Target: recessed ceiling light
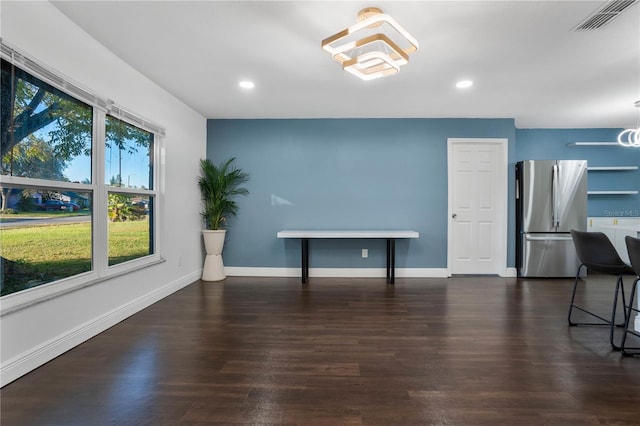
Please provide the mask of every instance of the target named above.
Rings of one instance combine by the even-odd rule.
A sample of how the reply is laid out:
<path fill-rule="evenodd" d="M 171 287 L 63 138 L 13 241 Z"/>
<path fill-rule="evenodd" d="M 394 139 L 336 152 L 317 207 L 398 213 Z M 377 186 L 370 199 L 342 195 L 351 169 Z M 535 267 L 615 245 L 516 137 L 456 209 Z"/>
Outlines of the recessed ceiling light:
<path fill-rule="evenodd" d="M 252 81 L 244 80 L 239 82 L 239 86 L 244 89 L 252 89 L 256 86 L 255 85 Z"/>
<path fill-rule="evenodd" d="M 474 83 L 470 80 L 463 80 L 456 83 L 456 87 L 462 89 L 471 87 L 473 84 Z"/>

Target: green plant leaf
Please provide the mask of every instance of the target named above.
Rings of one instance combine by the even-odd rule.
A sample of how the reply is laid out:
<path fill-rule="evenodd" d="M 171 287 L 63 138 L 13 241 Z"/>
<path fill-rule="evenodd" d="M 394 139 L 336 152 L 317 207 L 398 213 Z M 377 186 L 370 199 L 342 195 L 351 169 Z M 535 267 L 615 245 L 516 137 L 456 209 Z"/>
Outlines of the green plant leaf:
<path fill-rule="evenodd" d="M 237 196 L 246 196 L 250 192 L 241 185 L 249 181 L 249 175 L 231 164 L 235 161 L 235 156 L 225 161 L 219 166 L 214 165 L 209 159 L 201 159 L 200 164 L 200 175 L 198 183 L 201 192 L 202 202 L 202 215 L 205 220 L 206 229 L 219 230 L 226 218 L 237 215 L 238 207 L 233 199 Z"/>

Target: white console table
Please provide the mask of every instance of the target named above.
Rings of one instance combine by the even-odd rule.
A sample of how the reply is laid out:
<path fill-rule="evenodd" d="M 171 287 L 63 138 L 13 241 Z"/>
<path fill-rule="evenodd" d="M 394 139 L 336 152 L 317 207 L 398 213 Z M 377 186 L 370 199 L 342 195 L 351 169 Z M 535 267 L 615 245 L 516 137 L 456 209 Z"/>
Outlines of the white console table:
<path fill-rule="evenodd" d="M 395 280 L 395 239 L 419 238 L 419 232 L 408 230 L 393 230 L 389 231 L 367 230 L 358 231 L 314 230 L 283 230 L 277 233 L 277 238 L 292 238 L 301 240 L 301 251 L 302 283 L 307 283 L 309 275 L 309 239 L 387 239 L 387 282 L 393 284 Z"/>

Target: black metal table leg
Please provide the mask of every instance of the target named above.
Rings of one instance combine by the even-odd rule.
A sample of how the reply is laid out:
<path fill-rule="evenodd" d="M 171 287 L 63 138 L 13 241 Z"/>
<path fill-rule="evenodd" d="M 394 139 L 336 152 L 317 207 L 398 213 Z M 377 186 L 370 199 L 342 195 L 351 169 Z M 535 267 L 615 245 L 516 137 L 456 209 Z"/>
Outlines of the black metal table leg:
<path fill-rule="evenodd" d="M 302 268 L 301 277 L 301 281 L 303 284 L 308 282 L 309 270 L 309 255 L 308 251 L 309 245 L 309 240 L 304 238 L 301 241 L 301 270 Z"/>
<path fill-rule="evenodd" d="M 387 282 L 389 281 L 390 273 L 390 244 L 391 244 L 389 239 L 387 239 L 386 244 L 386 272 Z"/>
<path fill-rule="evenodd" d="M 395 280 L 395 239 L 387 239 L 387 283 L 394 284 Z"/>

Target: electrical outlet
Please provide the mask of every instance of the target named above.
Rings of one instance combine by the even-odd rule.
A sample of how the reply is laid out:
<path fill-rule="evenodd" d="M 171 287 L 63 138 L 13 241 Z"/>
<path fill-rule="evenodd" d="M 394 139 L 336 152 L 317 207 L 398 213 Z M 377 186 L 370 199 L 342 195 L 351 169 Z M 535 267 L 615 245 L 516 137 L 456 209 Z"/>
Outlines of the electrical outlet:
<path fill-rule="evenodd" d="M 368 258 L 368 249 L 362 249 L 362 258 Z"/>

